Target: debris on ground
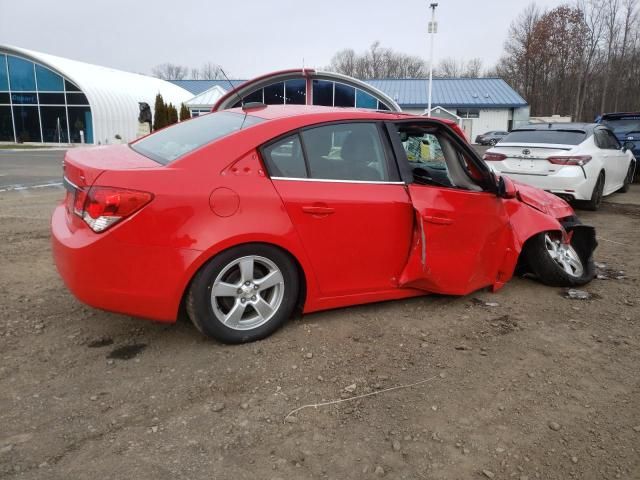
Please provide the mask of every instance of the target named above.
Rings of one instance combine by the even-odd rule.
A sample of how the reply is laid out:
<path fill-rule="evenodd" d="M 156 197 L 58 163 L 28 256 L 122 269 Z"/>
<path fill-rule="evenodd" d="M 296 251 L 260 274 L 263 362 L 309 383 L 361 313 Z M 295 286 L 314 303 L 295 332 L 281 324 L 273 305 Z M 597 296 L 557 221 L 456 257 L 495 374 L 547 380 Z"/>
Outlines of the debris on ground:
<path fill-rule="evenodd" d="M 588 300 L 592 298 L 592 294 L 586 291 L 577 289 L 569 289 L 565 291 L 565 298 L 577 300 Z"/>

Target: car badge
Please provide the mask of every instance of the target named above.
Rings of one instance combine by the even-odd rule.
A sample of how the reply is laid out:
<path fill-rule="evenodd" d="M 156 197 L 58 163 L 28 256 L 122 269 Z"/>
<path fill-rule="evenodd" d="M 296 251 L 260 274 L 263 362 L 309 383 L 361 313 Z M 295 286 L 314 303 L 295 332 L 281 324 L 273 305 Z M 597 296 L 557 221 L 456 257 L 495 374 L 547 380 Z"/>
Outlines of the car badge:
<path fill-rule="evenodd" d="M 528 149 L 523 149 L 522 152 L 523 155 L 530 155 L 531 153 L 532 152 Z"/>
<path fill-rule="evenodd" d="M 627 140 L 632 141 L 634 140 L 634 137 L 633 136 L 629 136 L 628 138 L 627 136 Z"/>

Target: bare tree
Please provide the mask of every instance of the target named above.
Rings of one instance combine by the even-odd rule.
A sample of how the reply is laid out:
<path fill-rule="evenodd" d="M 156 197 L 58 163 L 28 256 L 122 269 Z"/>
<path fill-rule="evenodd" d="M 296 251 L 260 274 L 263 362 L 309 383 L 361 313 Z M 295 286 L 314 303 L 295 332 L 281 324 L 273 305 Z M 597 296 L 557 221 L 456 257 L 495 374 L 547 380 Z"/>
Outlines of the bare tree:
<path fill-rule="evenodd" d="M 206 80 L 212 80 L 223 79 L 224 77 L 221 66 L 217 64 L 210 62 L 206 62 L 201 68 L 199 72 L 199 76 L 198 78 Z"/>
<path fill-rule="evenodd" d="M 180 80 L 184 79 L 188 76 L 189 72 L 189 68 L 184 66 L 172 64 L 173 63 L 165 63 L 156 66 L 152 68 L 152 75 L 158 78 L 165 80 Z"/>
<path fill-rule="evenodd" d="M 325 69 L 363 79 L 382 78 L 425 78 L 428 71 L 426 64 L 421 58 L 400 53 L 388 48 L 381 47 L 380 42 L 375 41 L 366 52 L 358 53 L 351 49 L 345 49 L 338 52 L 333 56 L 329 65 Z"/>

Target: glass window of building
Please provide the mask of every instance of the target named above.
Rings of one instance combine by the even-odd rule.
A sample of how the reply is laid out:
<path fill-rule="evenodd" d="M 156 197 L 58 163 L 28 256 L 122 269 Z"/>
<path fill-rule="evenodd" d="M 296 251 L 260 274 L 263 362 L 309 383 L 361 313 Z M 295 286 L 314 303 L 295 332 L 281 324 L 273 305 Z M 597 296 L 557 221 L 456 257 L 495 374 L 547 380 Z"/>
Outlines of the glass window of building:
<path fill-rule="evenodd" d="M 10 89 L 13 91 L 35 91 L 36 89 L 34 66 L 32 62 L 24 59 L 12 56 L 8 56 L 8 65 L 10 85 Z"/>
<path fill-rule="evenodd" d="M 63 78 L 50 70 L 46 68 L 36 64 L 36 72 L 37 86 L 39 91 L 64 91 L 64 85 Z"/>
<path fill-rule="evenodd" d="M 377 109 L 378 103 L 377 99 L 371 95 L 361 90 L 356 90 L 356 107 L 358 108 L 373 109 Z"/>
<path fill-rule="evenodd" d="M 43 142 L 68 143 L 67 115 L 65 106 L 40 106 L 42 129 Z"/>
<path fill-rule="evenodd" d="M 264 104 L 284 104 L 284 82 L 280 82 L 264 87 Z"/>
<path fill-rule="evenodd" d="M 6 105 L 0 105 L 0 141 L 13 142 L 14 140 L 13 123 L 11 111 L 11 107 Z"/>
<path fill-rule="evenodd" d="M 68 113 L 70 136 L 71 143 L 82 143 L 81 131 L 84 132 L 84 143 L 93 143 L 93 132 L 91 112 L 89 107 L 69 107 L 68 108 Z"/>
<path fill-rule="evenodd" d="M 7 63 L 6 55 L 0 55 L 0 91 L 9 91 L 7 72 Z"/>
<path fill-rule="evenodd" d="M 17 105 L 13 105 L 13 114 L 15 125 L 15 131 L 18 142 L 42 142 L 40 127 L 40 122 L 38 108 L 37 106 Z"/>
<path fill-rule="evenodd" d="M 319 80 L 313 80 L 312 84 L 313 92 L 313 104 L 316 105 L 329 106 L 333 106 L 333 95 L 334 83 L 329 81 Z"/>
<path fill-rule="evenodd" d="M 286 80 L 285 87 L 286 104 L 291 104 L 304 105 L 306 102 L 306 80 L 304 79 Z"/>
<path fill-rule="evenodd" d="M 344 84 L 339 83 L 335 83 L 335 91 L 334 106 L 339 107 L 355 107 L 355 88 Z"/>
<path fill-rule="evenodd" d="M 93 127 L 91 111 L 87 97 L 76 85 L 48 68 L 19 56 L 0 54 L 0 141 L 68 143 L 93 143 Z"/>

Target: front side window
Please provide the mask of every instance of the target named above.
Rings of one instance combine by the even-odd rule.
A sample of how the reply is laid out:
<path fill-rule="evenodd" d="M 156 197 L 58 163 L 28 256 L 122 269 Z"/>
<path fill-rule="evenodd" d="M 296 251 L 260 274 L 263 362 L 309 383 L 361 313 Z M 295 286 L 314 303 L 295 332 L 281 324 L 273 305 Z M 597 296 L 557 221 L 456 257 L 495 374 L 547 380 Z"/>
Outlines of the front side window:
<path fill-rule="evenodd" d="M 370 123 L 354 123 L 329 125 L 305 130 L 301 134 L 307 158 L 310 178 L 333 180 L 371 181 L 389 181 L 389 175 L 384 151 L 376 124 Z"/>
<path fill-rule="evenodd" d="M 482 178 L 482 174 L 474 164 L 468 153 L 459 148 L 449 135 L 439 128 L 428 125 L 397 124 L 399 136 L 413 177 L 413 183 L 451 188 L 458 188 L 476 191 L 483 190 L 477 183 Z"/>
<path fill-rule="evenodd" d="M 164 165 L 196 149 L 214 141 L 222 137 L 257 124 L 265 120 L 260 118 L 235 112 L 217 112 L 192 119 L 161 130 L 153 134 L 143 138 L 131 144 L 132 149 Z"/>

